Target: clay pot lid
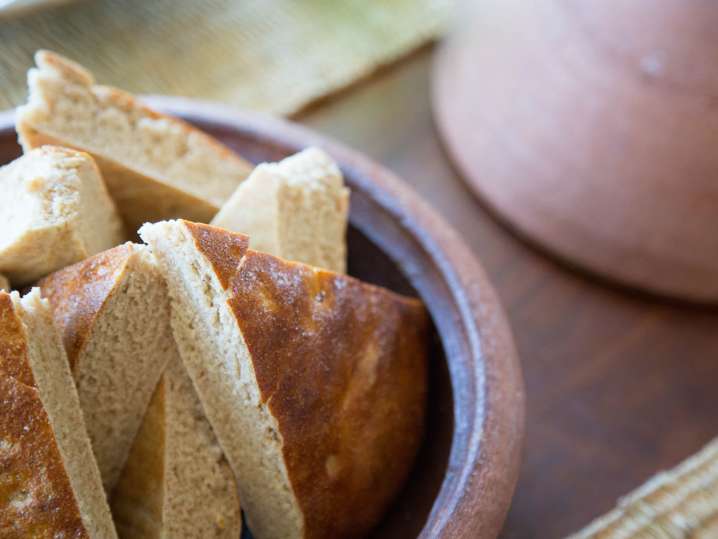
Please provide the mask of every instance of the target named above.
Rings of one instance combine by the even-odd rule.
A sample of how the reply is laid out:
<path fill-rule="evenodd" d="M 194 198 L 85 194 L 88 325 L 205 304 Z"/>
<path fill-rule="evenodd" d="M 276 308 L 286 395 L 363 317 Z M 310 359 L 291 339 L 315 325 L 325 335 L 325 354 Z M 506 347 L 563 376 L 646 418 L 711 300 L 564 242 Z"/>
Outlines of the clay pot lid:
<path fill-rule="evenodd" d="M 493 0 L 465 4 L 460 24 L 438 53 L 433 80 L 435 117 L 450 154 L 473 190 L 504 220 L 521 234 L 571 262 L 625 284 L 657 293 L 703 302 L 718 301 L 718 62 L 713 61 L 718 47 L 718 3 L 680 0 L 622 2 L 618 0 L 533 1 Z"/>

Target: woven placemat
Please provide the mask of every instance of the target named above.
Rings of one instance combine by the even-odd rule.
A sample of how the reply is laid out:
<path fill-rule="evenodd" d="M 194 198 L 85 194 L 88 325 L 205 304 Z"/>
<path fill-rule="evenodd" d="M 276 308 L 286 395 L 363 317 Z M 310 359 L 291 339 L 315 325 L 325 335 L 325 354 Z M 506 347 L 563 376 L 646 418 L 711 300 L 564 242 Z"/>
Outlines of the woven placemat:
<path fill-rule="evenodd" d="M 37 48 L 47 48 L 63 54 L 90 68 L 98 81 L 140 93 L 170 94 L 216 100 L 240 107 L 280 114 L 290 114 L 313 100 L 344 87 L 439 35 L 445 27 L 451 12 L 452 0 L 212 0 L 201 2 L 193 0 L 86 0 L 0 22 L 0 109 L 14 107 L 26 98 L 25 73 Z"/>
<path fill-rule="evenodd" d="M 718 437 L 701 451 L 670 471 L 659 473 L 638 489 L 621 499 L 613 511 L 591 523 L 588 527 L 574 535 L 570 539 L 602 538 L 609 539 L 699 539 L 718 538 Z"/>

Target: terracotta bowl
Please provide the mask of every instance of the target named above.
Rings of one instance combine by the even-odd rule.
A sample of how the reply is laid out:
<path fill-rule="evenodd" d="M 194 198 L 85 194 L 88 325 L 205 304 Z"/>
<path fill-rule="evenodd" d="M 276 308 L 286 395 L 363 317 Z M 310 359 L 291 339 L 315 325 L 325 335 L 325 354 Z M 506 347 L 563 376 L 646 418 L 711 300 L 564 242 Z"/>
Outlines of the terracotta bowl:
<path fill-rule="evenodd" d="M 582 0 L 566 1 L 482 0 L 465 2 L 461 22 L 438 54 L 434 75 L 434 101 L 437 123 L 450 153 L 471 186 L 494 211 L 520 233 L 571 262 L 622 283 L 656 293 L 701 302 L 718 302 L 718 62 L 710 61 L 718 47 L 718 3 L 677 0 Z"/>
<path fill-rule="evenodd" d="M 215 105 L 168 97 L 146 98 L 153 107 L 181 117 L 207 131 L 245 157 L 256 162 L 278 160 L 309 145 L 319 145 L 331 153 L 340 164 L 351 189 L 351 224 L 349 232 L 349 274 L 406 294 L 421 296 L 430 311 L 434 324 L 431 364 L 429 414 L 426 438 L 409 482 L 373 536 L 377 537 L 495 537 L 502 526 L 517 479 L 524 426 L 524 403 L 522 378 L 512 338 L 502 310 L 480 264 L 454 232 L 398 178 L 374 162 L 296 125 L 252 114 L 240 113 Z M 0 162 L 7 162 L 20 153 L 9 112 L 0 117 Z"/>

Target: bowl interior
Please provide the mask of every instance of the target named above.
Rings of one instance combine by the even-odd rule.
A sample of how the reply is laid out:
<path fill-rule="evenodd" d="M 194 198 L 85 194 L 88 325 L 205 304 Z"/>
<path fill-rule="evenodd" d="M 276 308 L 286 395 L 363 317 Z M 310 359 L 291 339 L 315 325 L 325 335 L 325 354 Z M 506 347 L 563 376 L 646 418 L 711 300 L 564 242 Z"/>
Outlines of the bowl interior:
<path fill-rule="evenodd" d="M 442 342 L 436 327 L 432 325 L 431 339 L 428 406 L 426 435 L 409 479 L 387 514 L 372 536 L 378 538 L 402 538 L 417 537 L 425 526 L 435 504 L 447 471 L 454 431 L 453 401 L 451 380 Z M 345 179 L 352 191 L 348 245 L 348 274 L 406 295 L 421 297 L 411 280 L 396 262 L 402 254 L 399 236 L 381 248 L 362 231 L 385 232 L 390 236 L 393 231 L 383 228 L 389 225 L 375 201 L 356 187 L 352 170 L 344 169 Z M 250 131 L 240 131 L 220 125 L 193 120 L 196 125 L 216 137 L 252 162 L 276 161 L 297 151 L 296 147 L 265 139 Z M 5 164 L 21 154 L 14 131 L 4 125 L 0 127 L 0 164 Z M 430 310 L 432 306 L 423 298 Z M 245 529 L 245 536 L 250 536 Z"/>
<path fill-rule="evenodd" d="M 426 435 L 409 480 L 398 497 L 393 507 L 372 537 L 416 537 L 424 526 L 437 497 L 447 469 L 453 432 L 453 402 L 451 384 L 445 355 L 441 341 L 434 325 L 432 323 L 431 340 L 428 401 Z M 348 236 L 349 274 L 365 281 L 380 285 L 406 295 L 419 296 L 394 262 L 355 227 L 350 225 Z"/>

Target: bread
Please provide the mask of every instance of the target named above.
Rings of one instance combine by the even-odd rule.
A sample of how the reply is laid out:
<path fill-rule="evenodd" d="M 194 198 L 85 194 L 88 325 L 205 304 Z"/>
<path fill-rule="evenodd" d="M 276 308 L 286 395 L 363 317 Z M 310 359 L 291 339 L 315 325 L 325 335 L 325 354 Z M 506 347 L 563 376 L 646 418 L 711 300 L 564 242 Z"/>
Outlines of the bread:
<path fill-rule="evenodd" d="M 251 248 L 278 256 L 331 270 L 340 273 L 346 273 L 346 231 L 349 203 L 349 190 L 344 186 L 341 172 L 334 161 L 324 152 L 317 148 L 310 148 L 276 163 L 259 165 L 245 182 L 241 184 L 212 221 L 213 225 L 249 235 Z"/>
<path fill-rule="evenodd" d="M 91 74 L 82 67 L 56 54 L 40 50 L 35 56 L 37 67 L 28 72 L 29 99 L 26 105 L 18 109 L 16 123 L 20 141 L 25 150 L 50 142 L 83 150 L 94 156 L 104 176 L 111 194 L 128 226 L 134 231 L 144 222 L 179 216 L 206 222 L 212 218 L 219 208 L 251 170 L 252 166 L 214 139 L 180 120 L 160 114 L 142 105 L 131 94 L 109 87 L 96 85 Z"/>
<path fill-rule="evenodd" d="M 169 323 L 169 304 L 164 280 L 145 246 L 127 243 L 50 275 L 39 283 L 43 296 L 49 299 L 56 325 L 60 330 L 78 392 L 88 431 L 106 490 L 111 492 L 120 474 L 155 387 L 168 360 L 177 355 Z"/>
<path fill-rule="evenodd" d="M 92 454 L 77 396 L 59 336 L 53 327 L 48 307 L 35 289 L 21 300 L 17 292 L 0 292 L 0 484 L 0 538 L 43 537 L 61 537 L 110 539 L 117 537 L 101 485 L 100 476 Z"/>
<path fill-rule="evenodd" d="M 11 289 L 10 284 L 8 280 L 5 276 L 0 274 L 0 290 L 10 291 Z"/>
<path fill-rule="evenodd" d="M 29 284 L 51 272 L 121 243 L 125 238 L 122 224 L 95 164 L 89 155 L 64 148 L 45 146 L 32 151 L 0 169 L 0 271 L 17 287 Z"/>
<path fill-rule="evenodd" d="M 170 362 L 154 394 L 143 424 L 136 438 L 125 469 L 112 497 L 112 510 L 120 537 L 128 539 L 160 539 L 178 537 L 216 538 L 239 539 L 242 527 L 239 499 L 234 475 L 228 464 L 204 413 L 191 381 L 178 358 Z"/>
<path fill-rule="evenodd" d="M 241 520 L 234 476 L 224 458 L 191 383 L 182 366 L 178 364 L 169 367 L 157 389 L 113 498 L 113 511 L 121 537 L 143 537 L 152 538 L 183 533 L 192 537 L 238 537 L 241 532 Z M 320 149 L 309 149 L 275 164 L 261 164 L 238 188 L 213 221 L 220 226 L 253 234 L 252 241 L 256 248 L 279 256 L 341 271 L 346 269 L 345 235 L 348 206 L 348 193 L 337 165 Z"/>
<path fill-rule="evenodd" d="M 182 220 L 144 225 L 139 234 L 150 245 L 166 277 L 172 304 L 173 331 L 183 360 L 220 443 L 236 475 L 249 527 L 258 539 L 287 538 L 337 538 L 362 536 L 378 522 L 408 475 L 422 436 L 426 394 L 427 314 L 419 302 L 338 274 L 249 250 L 247 236 Z"/>
<path fill-rule="evenodd" d="M 192 537 L 239 537 L 241 530 L 241 515 L 234 477 L 224 457 L 189 378 L 181 365 L 172 361 L 156 391 L 113 498 L 112 506 L 120 537 L 156 538 L 181 534 Z M 213 221 L 220 226 L 253 234 L 251 242 L 257 249 L 288 258 L 344 272 L 346 255 L 345 238 L 348 204 L 348 193 L 337 165 L 320 149 L 309 149 L 275 164 L 261 164 L 238 188 Z"/>

